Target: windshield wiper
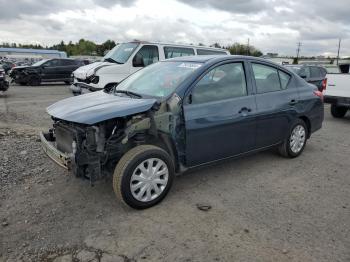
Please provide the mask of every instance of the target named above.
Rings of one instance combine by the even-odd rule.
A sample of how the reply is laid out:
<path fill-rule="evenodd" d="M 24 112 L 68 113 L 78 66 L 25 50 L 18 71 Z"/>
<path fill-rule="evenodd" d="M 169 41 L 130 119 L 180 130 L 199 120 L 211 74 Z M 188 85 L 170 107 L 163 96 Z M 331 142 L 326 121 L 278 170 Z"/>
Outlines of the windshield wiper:
<path fill-rule="evenodd" d="M 120 90 L 116 89 L 115 92 L 116 93 L 120 93 L 125 94 L 131 97 L 143 98 L 141 97 L 143 96 L 139 94 L 131 91 L 124 90 Z"/>
<path fill-rule="evenodd" d="M 114 63 L 121 64 L 123 63 L 117 61 L 112 58 L 108 57 L 110 58 L 105 58 L 104 61 L 110 62 Z"/>

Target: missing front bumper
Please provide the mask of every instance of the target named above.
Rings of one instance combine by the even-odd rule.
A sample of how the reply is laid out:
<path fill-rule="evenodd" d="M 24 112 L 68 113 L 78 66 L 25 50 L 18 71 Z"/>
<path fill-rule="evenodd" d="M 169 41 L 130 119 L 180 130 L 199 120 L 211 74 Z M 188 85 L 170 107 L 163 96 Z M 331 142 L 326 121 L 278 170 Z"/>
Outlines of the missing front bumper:
<path fill-rule="evenodd" d="M 71 157 L 67 154 L 63 153 L 56 148 L 52 142 L 48 141 L 43 132 L 40 132 L 40 138 L 43 150 L 52 160 L 62 167 L 67 169 L 71 171 L 72 165 Z"/>

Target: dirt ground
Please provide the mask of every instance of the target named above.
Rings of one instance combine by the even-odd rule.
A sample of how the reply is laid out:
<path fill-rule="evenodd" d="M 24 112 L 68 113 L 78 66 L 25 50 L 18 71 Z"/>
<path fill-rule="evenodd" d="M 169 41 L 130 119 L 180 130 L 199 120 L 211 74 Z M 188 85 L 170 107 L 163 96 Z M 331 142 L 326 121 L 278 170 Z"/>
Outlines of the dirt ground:
<path fill-rule="evenodd" d="M 47 158 L 41 150 L 37 132 L 48 128 L 51 124 L 50 117 L 45 113 L 45 108 L 56 101 L 71 95 L 66 85 L 48 85 L 37 87 L 12 86 L 7 93 L 0 96 L 0 261 L 213 261 L 350 261 L 350 115 L 341 120 L 332 118 L 327 107 L 323 129 L 313 135 L 301 157 L 291 160 L 285 159 L 270 151 L 195 170 L 177 177 L 169 194 L 161 204 L 143 211 L 137 211 L 122 205 L 115 197 L 110 180 L 100 182 L 92 188 L 86 180 L 76 179 Z M 211 205 L 211 210 L 202 211 L 197 208 L 197 204 Z"/>

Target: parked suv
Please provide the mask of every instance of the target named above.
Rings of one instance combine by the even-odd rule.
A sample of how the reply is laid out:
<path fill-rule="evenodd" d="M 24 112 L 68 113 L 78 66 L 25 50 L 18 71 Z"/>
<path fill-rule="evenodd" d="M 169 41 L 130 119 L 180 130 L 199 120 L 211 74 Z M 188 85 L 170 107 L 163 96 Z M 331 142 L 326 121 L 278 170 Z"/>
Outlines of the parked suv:
<path fill-rule="evenodd" d="M 200 46 L 172 44 L 138 41 L 132 41 L 134 42 L 122 43 L 113 48 L 102 60 L 101 62 L 96 62 L 80 68 L 73 72 L 74 78 L 74 82 L 71 89 L 74 94 L 80 94 L 81 92 L 101 90 L 105 88 L 108 89 L 119 83 L 126 77 L 142 68 L 161 60 L 177 57 L 185 56 L 206 55 L 230 55 L 229 51 L 224 49 Z"/>
<path fill-rule="evenodd" d="M 70 59 L 60 59 L 56 58 L 54 59 L 47 59 L 39 61 L 30 66 L 18 66 L 11 69 L 10 76 L 15 83 L 22 85 L 39 85 L 43 82 L 60 82 L 62 81 L 69 85 L 72 81 L 72 72 L 84 64 L 82 61 Z"/>
<path fill-rule="evenodd" d="M 313 84 L 317 86 L 318 90 L 322 92 L 326 87 L 327 83 L 327 79 L 326 76 L 327 72 L 325 68 L 321 66 L 313 65 L 306 65 L 300 64 L 302 65 L 285 65 L 287 68 L 293 71 L 298 74 L 301 78 L 303 78 L 309 83 Z"/>
<path fill-rule="evenodd" d="M 283 67 L 262 59 L 240 56 L 193 56 L 162 61 L 146 67 L 127 78 L 109 92 L 101 91 L 62 100 L 46 108 L 54 121 L 53 128 L 46 133 L 41 133 L 41 139 L 45 152 L 60 165 L 72 171 L 76 176 L 89 179 L 91 183 L 106 176 L 113 174 L 113 187 L 118 198 L 133 208 L 145 208 L 153 206 L 162 200 L 170 189 L 175 173 L 180 173 L 188 169 L 220 160 L 277 147 L 283 156 L 293 158 L 300 155 L 312 133 L 321 128 L 323 119 L 323 109 L 322 93 L 295 74 Z"/>

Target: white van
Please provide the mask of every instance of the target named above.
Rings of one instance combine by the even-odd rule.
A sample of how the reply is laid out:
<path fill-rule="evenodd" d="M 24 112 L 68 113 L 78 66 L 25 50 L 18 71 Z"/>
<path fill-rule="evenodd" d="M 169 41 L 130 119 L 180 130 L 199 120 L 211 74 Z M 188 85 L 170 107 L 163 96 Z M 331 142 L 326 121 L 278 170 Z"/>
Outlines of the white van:
<path fill-rule="evenodd" d="M 142 68 L 158 61 L 170 58 L 182 56 L 203 55 L 230 55 L 229 51 L 225 49 L 198 46 L 160 43 L 155 43 L 140 41 L 132 41 L 134 42 L 122 43 L 117 45 L 109 52 L 105 56 L 101 62 L 96 62 L 79 68 L 73 72 L 74 81 L 70 88 L 74 94 L 80 94 L 89 91 L 95 91 L 110 88 L 131 74 Z"/>

